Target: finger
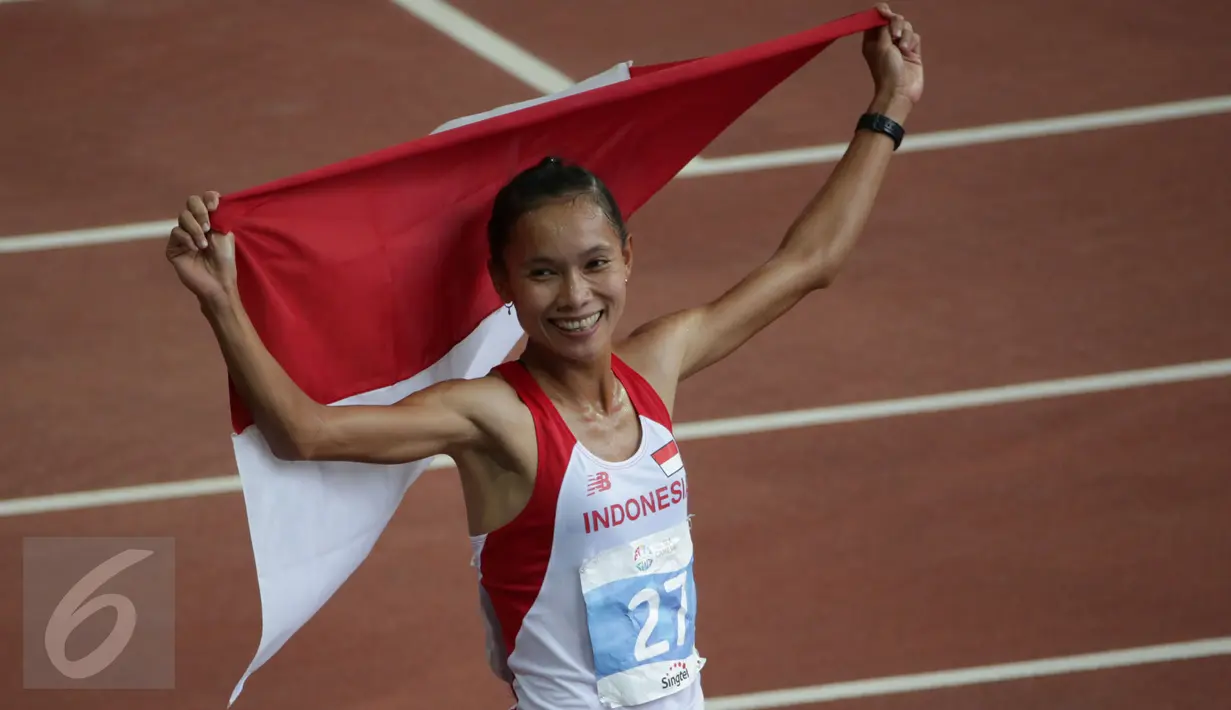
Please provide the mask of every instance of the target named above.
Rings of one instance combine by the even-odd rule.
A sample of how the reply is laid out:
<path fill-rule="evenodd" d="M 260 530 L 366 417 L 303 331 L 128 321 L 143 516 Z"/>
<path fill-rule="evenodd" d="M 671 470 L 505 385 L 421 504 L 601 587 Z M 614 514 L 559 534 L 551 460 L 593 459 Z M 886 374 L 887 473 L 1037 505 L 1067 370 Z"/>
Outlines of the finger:
<path fill-rule="evenodd" d="M 901 26 L 904 21 L 904 17 L 898 13 L 894 12 L 886 5 L 882 3 L 876 7 L 883 18 L 888 20 L 887 30 L 889 36 L 892 40 L 896 40 L 901 34 Z"/>
<path fill-rule="evenodd" d="M 922 43 L 922 36 L 919 34 L 915 34 L 909 50 L 911 58 L 917 61 L 921 60 L 922 53 L 921 49 Z"/>
<path fill-rule="evenodd" d="M 205 201 L 201 196 L 193 195 L 188 199 L 188 208 L 201 226 L 205 233 L 209 233 L 210 227 L 209 211 L 206 207 Z"/>
<path fill-rule="evenodd" d="M 205 204 L 208 210 L 212 212 L 212 211 L 216 210 L 220 202 L 220 194 L 216 191 L 206 191 L 203 196 Z"/>
<path fill-rule="evenodd" d="M 201 248 L 206 248 L 207 244 L 205 237 L 205 232 L 195 216 L 190 210 L 186 209 L 180 213 L 178 226 L 191 236 L 197 246 Z"/>
<path fill-rule="evenodd" d="M 211 242 L 210 247 L 212 252 L 223 260 L 230 260 L 234 258 L 234 236 L 232 232 L 224 233 L 215 232 L 210 235 Z"/>
<path fill-rule="evenodd" d="M 189 251 L 194 252 L 198 251 L 198 246 L 194 239 L 186 230 L 181 227 L 177 226 L 171 232 L 170 236 L 172 252 L 178 252 Z"/>
<path fill-rule="evenodd" d="M 903 17 L 899 16 L 891 25 L 893 32 L 893 39 L 897 42 L 901 40 L 907 33 L 913 30 L 911 23 L 907 21 Z"/>
<path fill-rule="evenodd" d="M 907 51 L 909 47 L 914 40 L 915 34 L 908 22 L 905 28 L 904 27 L 901 37 L 894 43 L 903 51 Z"/>

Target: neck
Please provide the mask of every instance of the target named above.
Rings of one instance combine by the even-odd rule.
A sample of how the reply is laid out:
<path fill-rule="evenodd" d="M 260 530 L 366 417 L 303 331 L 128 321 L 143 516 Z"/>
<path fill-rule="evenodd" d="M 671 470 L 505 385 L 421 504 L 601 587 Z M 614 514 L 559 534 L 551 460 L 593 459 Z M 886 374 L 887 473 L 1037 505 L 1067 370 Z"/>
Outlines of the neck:
<path fill-rule="evenodd" d="M 607 352 L 591 361 L 576 361 L 564 359 L 530 342 L 526 346 L 520 359 L 536 377 L 549 396 L 581 410 L 606 414 L 619 407 L 622 395 L 611 367 L 611 353 Z"/>

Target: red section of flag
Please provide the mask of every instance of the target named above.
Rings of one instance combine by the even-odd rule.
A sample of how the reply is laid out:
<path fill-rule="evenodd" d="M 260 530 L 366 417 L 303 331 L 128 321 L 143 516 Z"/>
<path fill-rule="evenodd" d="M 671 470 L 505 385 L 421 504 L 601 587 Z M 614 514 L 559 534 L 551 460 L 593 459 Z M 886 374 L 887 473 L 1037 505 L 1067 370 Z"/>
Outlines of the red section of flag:
<path fill-rule="evenodd" d="M 677 443 L 673 440 L 652 454 L 653 459 L 661 466 L 679 453 Z"/>
<path fill-rule="evenodd" d="M 837 39 L 886 23 L 873 9 L 804 32 L 719 55 L 633 69 L 630 80 L 519 110 L 224 197 L 212 220 L 214 228 L 235 233 L 241 297 L 264 343 L 293 379 L 315 400 L 328 403 L 403 381 L 437 361 L 500 305 L 486 272 L 485 224 L 495 192 L 513 175 L 551 154 L 585 165 L 607 183 L 627 216 L 635 212 L 710 142 L 760 98 Z M 232 387 L 232 426 L 240 433 L 252 420 Z"/>

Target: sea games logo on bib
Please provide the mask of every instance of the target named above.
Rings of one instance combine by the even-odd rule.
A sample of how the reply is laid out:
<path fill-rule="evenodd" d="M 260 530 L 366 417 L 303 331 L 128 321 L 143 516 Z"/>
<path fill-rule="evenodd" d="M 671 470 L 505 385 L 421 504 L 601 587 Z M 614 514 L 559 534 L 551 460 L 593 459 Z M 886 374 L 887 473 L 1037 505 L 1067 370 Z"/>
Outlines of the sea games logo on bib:
<path fill-rule="evenodd" d="M 633 553 L 633 562 L 637 570 L 644 572 L 648 570 L 653 565 L 653 557 L 649 547 L 643 544 L 637 546 Z"/>
<path fill-rule="evenodd" d="M 686 682 L 690 676 L 688 668 L 684 661 L 675 661 L 668 669 L 661 681 L 661 685 L 664 690 L 674 688 L 680 686 Z"/>
<path fill-rule="evenodd" d="M 638 544 L 634 550 L 632 558 L 634 565 L 638 571 L 645 572 L 653 565 L 655 558 L 674 552 L 678 545 L 678 540 L 674 538 L 668 538 L 652 544 Z"/>

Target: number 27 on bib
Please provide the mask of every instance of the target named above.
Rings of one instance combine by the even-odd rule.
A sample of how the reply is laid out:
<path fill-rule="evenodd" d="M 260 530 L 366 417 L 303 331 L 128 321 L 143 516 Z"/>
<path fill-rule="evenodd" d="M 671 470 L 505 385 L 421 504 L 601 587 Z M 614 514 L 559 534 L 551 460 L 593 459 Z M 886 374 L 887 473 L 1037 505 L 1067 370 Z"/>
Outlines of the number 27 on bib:
<path fill-rule="evenodd" d="M 686 520 L 679 525 L 599 553 L 581 566 L 581 579 L 601 700 L 609 707 L 637 705 L 672 694 L 697 682 L 703 661 L 695 649 L 696 596 L 693 581 L 693 550 Z"/>

